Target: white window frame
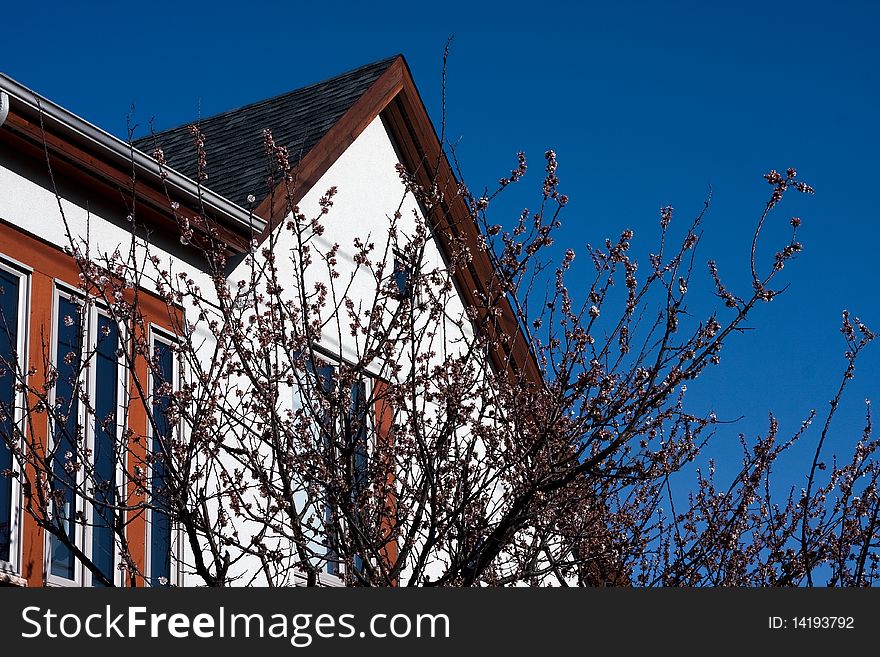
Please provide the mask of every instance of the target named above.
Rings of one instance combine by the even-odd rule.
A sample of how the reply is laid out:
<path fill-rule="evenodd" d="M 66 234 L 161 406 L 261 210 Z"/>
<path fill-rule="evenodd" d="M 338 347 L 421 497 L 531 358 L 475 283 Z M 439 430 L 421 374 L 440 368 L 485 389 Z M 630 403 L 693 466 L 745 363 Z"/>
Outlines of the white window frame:
<path fill-rule="evenodd" d="M 344 563 L 337 563 L 338 573 L 326 572 L 330 561 L 324 558 L 317 562 L 322 564 L 318 574 L 318 580 L 321 585 L 332 587 L 345 587 L 346 567 Z M 312 347 L 311 351 L 318 358 L 324 361 L 336 371 L 341 364 L 350 364 L 340 355 L 332 355 L 321 349 Z M 368 401 L 373 394 L 375 386 L 375 376 L 364 371 L 363 378 L 365 385 L 365 396 Z M 375 407 L 371 413 L 368 407 L 367 418 L 367 424 L 368 436 L 376 434 L 376 424 Z M 304 408 L 298 387 L 295 383 L 292 389 L 292 406 L 294 410 Z M 368 438 L 367 443 L 367 453 L 368 457 L 376 448 Z M 317 510 L 323 517 L 324 509 Z M 310 376 L 318 376 L 313 372 L 309 372 Z M 296 576 L 295 580 L 304 579 L 304 578 Z M 329 551 L 329 546 L 325 546 L 325 550 Z M 336 429 L 342 431 L 341 426 Z M 321 546 L 320 542 L 314 545 Z"/>
<path fill-rule="evenodd" d="M 172 521 L 171 528 L 171 557 L 169 586 L 182 586 L 183 579 L 182 566 L 183 559 L 182 550 L 182 533 L 178 523 Z M 153 357 L 157 340 L 172 346 L 178 343 L 179 339 L 168 331 L 150 322 L 149 327 L 149 358 Z M 151 554 L 152 510 L 147 508 L 146 519 L 144 578 L 146 586 L 150 586 L 151 577 Z M 179 389 L 180 375 L 180 369 L 177 357 L 172 352 L 172 379 L 175 383 L 173 387 L 175 391 Z M 147 422 L 147 451 L 152 450 L 153 432 L 151 423 Z M 150 367 L 148 381 L 150 399 L 148 403 L 152 404 L 152 398 L 154 389 L 152 368 Z M 149 496 L 152 490 L 152 475 L 147 478 L 146 490 Z M 176 430 L 181 430 L 179 425 Z"/>
<path fill-rule="evenodd" d="M 117 393 L 116 422 L 117 440 L 124 439 L 127 423 L 127 408 L 125 403 L 128 391 L 127 370 L 124 353 L 117 357 L 117 368 L 116 387 Z M 103 316 L 113 322 L 114 320 L 104 304 L 92 299 L 90 305 L 90 313 L 84 346 L 90 353 L 95 351 L 97 344 L 99 316 Z M 93 541 L 92 522 L 94 505 L 86 499 L 83 511 L 86 522 L 85 526 L 84 551 L 91 559 Z M 127 450 L 122 455 L 121 462 L 116 462 L 114 482 L 117 492 L 122 493 L 124 498 L 126 480 Z M 114 534 L 113 579 L 116 586 L 124 586 L 124 576 L 119 567 L 120 559 L 119 552 L 115 549 L 116 541 Z M 86 446 L 94 455 L 95 449 L 95 420 L 85 423 L 85 434 Z M 97 367 L 90 367 L 88 377 L 88 392 L 92 400 L 96 399 L 97 381 Z M 117 324 L 120 345 L 127 345 L 130 337 L 127 327 Z M 93 586 L 93 574 L 84 566 L 84 586 Z"/>
<path fill-rule="evenodd" d="M 4 254 L 0 254 L 0 266 L 5 272 L 18 276 L 19 286 L 17 337 L 17 347 L 19 358 L 19 366 L 25 371 L 28 360 L 29 336 L 29 327 L 32 269 Z M 22 550 L 22 497 L 21 476 L 14 476 L 11 483 L 10 561 L 0 561 L 0 575 L 21 576 Z M 19 390 L 16 396 L 13 423 L 18 426 L 23 435 L 25 428 L 25 418 L 26 390 Z M 13 457 L 11 468 L 16 475 L 21 475 L 19 460 Z"/>
<path fill-rule="evenodd" d="M 60 308 L 60 302 L 63 298 L 75 303 L 81 303 L 85 309 L 85 299 L 81 293 L 62 281 L 55 279 L 53 289 L 50 349 L 50 362 L 57 368 Z M 52 574 L 52 534 L 46 531 L 44 542 L 44 572 L 47 585 L 62 587 L 79 587 L 83 585 L 83 574 L 84 566 L 75 558 L 73 570 L 73 580 Z M 78 508 L 83 502 L 80 496 L 74 495 L 75 508 L 72 513 L 72 521 L 75 529 L 74 543 L 84 551 L 85 526 L 76 519 Z M 47 440 L 50 450 L 55 450 L 54 440 L 55 429 L 50 419 Z M 85 427 L 86 421 L 82 403 L 79 403 L 76 410 L 78 423 Z M 82 339 L 82 352 L 87 351 L 89 322 L 85 321 L 83 326 L 85 334 Z M 57 387 L 53 387 L 49 396 L 49 404 L 54 409 Z M 77 486 L 83 485 L 84 474 L 81 468 L 77 473 Z"/>
<path fill-rule="evenodd" d="M 57 368 L 58 326 L 61 298 L 65 298 L 75 303 L 79 303 L 88 316 L 84 322 L 84 334 L 82 340 L 82 357 L 94 351 L 96 345 L 98 318 L 99 313 L 113 320 L 105 305 L 93 298 L 86 299 L 82 293 L 63 281 L 56 279 L 54 284 L 51 341 L 51 361 Z M 77 560 L 74 566 L 74 580 L 51 574 L 51 535 L 47 531 L 44 546 L 44 569 L 47 585 L 69 587 L 93 586 L 92 573 L 84 564 Z M 78 508 L 74 510 L 74 519 L 78 510 L 82 513 L 85 522 L 74 521 L 76 528 L 75 543 L 90 559 L 92 552 L 92 524 L 93 506 L 88 500 L 77 495 L 75 499 Z M 127 427 L 125 400 L 127 392 L 126 370 L 123 355 L 117 359 L 117 436 L 122 437 Z M 94 426 L 87 415 L 84 404 L 80 401 L 77 408 L 78 421 L 83 427 L 84 449 L 94 451 Z M 87 371 L 86 389 L 91 399 L 95 399 L 96 383 L 96 368 L 88 366 Z M 125 491 L 125 463 L 116 463 L 115 479 L 116 491 Z M 115 586 L 124 585 L 124 575 L 119 569 L 119 553 L 114 549 L 113 577 Z M 129 336 L 125 327 L 120 327 L 120 343 L 125 344 Z M 85 472 L 82 468 L 77 474 L 77 485 L 82 486 L 85 482 Z M 50 424 L 49 443 L 54 440 L 54 430 Z M 55 394 L 54 388 L 50 395 L 50 403 L 54 406 Z"/>

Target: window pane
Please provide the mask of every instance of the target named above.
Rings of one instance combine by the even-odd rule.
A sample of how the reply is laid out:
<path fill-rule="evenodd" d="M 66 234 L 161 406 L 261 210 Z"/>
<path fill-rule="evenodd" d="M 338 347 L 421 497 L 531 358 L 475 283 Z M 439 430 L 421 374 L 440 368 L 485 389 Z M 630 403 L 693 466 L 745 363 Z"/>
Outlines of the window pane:
<path fill-rule="evenodd" d="M 171 580 L 171 521 L 167 513 L 160 511 L 169 507 L 165 489 L 167 467 L 163 457 L 173 435 L 173 427 L 166 417 L 166 412 L 169 406 L 171 392 L 170 387 L 173 383 L 173 354 L 170 345 L 156 340 L 154 353 L 158 376 L 153 378 L 153 413 L 156 430 L 153 437 L 152 450 L 155 458 L 152 468 L 151 502 L 156 507 L 151 513 L 150 550 L 150 577 L 151 587 L 167 586 Z"/>
<path fill-rule="evenodd" d="M 329 498 L 329 489 L 324 491 L 326 499 L 324 509 L 325 537 L 327 545 L 326 552 L 327 558 L 326 571 L 331 574 L 338 574 L 339 570 L 338 555 L 336 548 L 337 538 L 334 530 L 335 518 L 333 507 Z M 316 398 L 313 403 L 321 402 L 323 395 L 329 395 L 333 388 L 334 366 L 326 364 L 320 364 L 313 368 L 316 376 Z M 327 454 L 327 459 L 333 460 L 334 419 L 329 412 L 325 412 L 320 419 L 323 444 Z"/>
<path fill-rule="evenodd" d="M 115 545 L 113 530 L 114 512 L 112 508 L 116 497 L 115 480 L 116 469 L 115 444 L 117 433 L 117 402 L 118 364 L 117 351 L 119 344 L 118 328 L 115 322 L 99 313 L 97 325 L 95 375 L 94 461 L 94 500 L 92 524 L 92 561 L 108 579 L 113 580 Z M 94 586 L 104 586 L 99 581 L 93 580 Z"/>
<path fill-rule="evenodd" d="M 14 440 L 13 432 L 15 392 L 16 353 L 17 339 L 19 283 L 19 277 L 0 269 L 0 561 L 10 561 L 12 516 L 12 479 L 8 474 L 12 467 L 12 455 L 8 447 L 9 443 Z"/>
<path fill-rule="evenodd" d="M 54 519 L 71 544 L 75 544 L 75 529 L 76 497 L 74 487 L 76 483 L 78 382 L 82 343 L 82 324 L 79 306 L 68 299 L 60 297 L 57 327 L 57 351 L 56 355 L 57 379 L 55 387 L 55 414 L 52 465 L 53 478 L 52 487 L 55 492 Z M 51 552 L 50 574 L 67 579 L 75 579 L 75 556 L 65 542 L 56 536 L 50 538 Z"/>
<path fill-rule="evenodd" d="M 351 441 L 353 466 L 352 495 L 355 510 L 353 517 L 355 522 L 363 522 L 363 518 L 359 516 L 358 511 L 361 507 L 357 498 L 367 487 L 368 480 L 367 465 L 367 406 L 366 386 L 364 381 L 358 381 L 353 384 L 351 392 L 352 401 L 349 421 L 351 433 L 349 437 Z M 353 566 L 357 572 L 363 569 L 363 561 L 361 556 L 355 554 Z"/>
<path fill-rule="evenodd" d="M 334 367 L 331 365 L 319 365 L 315 368 L 321 391 L 326 395 L 330 394 L 333 387 Z"/>
<path fill-rule="evenodd" d="M 409 297 L 411 293 L 410 281 L 411 275 L 411 269 L 403 258 L 396 256 L 394 260 L 394 277 L 399 296 L 402 298 Z"/>
<path fill-rule="evenodd" d="M 353 472 L 354 476 L 353 487 L 353 492 L 358 495 L 366 488 L 367 480 L 367 403 L 365 382 L 359 381 L 352 386 L 352 402 L 350 423 L 352 428 L 350 438 L 352 442 L 353 456 Z"/>

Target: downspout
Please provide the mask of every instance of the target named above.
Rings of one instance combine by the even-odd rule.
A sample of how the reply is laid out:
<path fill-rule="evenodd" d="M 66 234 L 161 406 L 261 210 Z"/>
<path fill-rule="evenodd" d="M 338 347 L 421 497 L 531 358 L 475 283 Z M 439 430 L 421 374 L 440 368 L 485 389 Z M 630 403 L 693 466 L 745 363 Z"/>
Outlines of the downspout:
<path fill-rule="evenodd" d="M 9 112 L 10 98 L 7 92 L 0 90 L 0 128 L 4 124 Z"/>

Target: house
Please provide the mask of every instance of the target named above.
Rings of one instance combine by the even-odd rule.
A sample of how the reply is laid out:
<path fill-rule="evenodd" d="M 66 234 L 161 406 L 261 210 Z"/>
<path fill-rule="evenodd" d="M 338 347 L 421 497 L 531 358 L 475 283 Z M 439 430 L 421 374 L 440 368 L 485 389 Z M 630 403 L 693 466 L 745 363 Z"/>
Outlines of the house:
<path fill-rule="evenodd" d="M 385 262 L 385 273 L 402 298 L 410 294 L 413 262 L 404 245 L 390 243 L 384 256 L 357 254 L 357 238 L 387 235 L 389 222 L 401 224 L 395 239 L 407 242 L 422 221 L 428 234 L 418 258 L 452 275 L 444 303 L 451 319 L 443 339 L 448 346 L 477 331 L 492 337 L 485 357 L 495 372 L 539 383 L 542 377 L 506 297 L 496 294 L 489 308 L 484 301 L 495 277 L 492 264 L 403 57 L 397 55 L 302 89 L 200 120 L 197 133 L 184 126 L 124 142 L 5 76 L 0 76 L 0 407 L 0 490 L 0 584 L 37 586 L 198 584 L 200 551 L 213 554 L 215 566 L 241 583 L 265 583 L 287 541 L 283 527 L 261 532 L 239 559 L 207 543 L 204 534 L 185 535 L 162 509 L 157 481 L 172 486 L 164 436 L 173 430 L 165 414 L 188 375 L 174 354 L 181 333 L 198 324 L 199 309 L 191 299 L 160 285 L 165 269 L 189 271 L 184 287 L 210 289 L 213 275 L 248 283 L 248 272 L 267 242 L 283 253 L 292 248 L 286 226 L 297 217 L 327 217 L 326 234 L 314 236 L 317 251 L 337 257 L 352 298 L 365 299 L 374 291 L 353 268 L 358 257 Z M 366 366 L 350 386 L 351 458 L 356 471 L 366 454 L 364 428 L 368 423 L 378 442 L 389 441 L 390 416 L 374 398 L 389 379 Z M 364 362 L 364 332 L 346 336 L 325 326 L 317 332 L 320 359 L 310 356 L 304 366 L 321 396 L 346 363 Z M 362 557 L 337 555 L 332 532 L 316 530 L 302 541 L 315 565 L 309 576 L 298 569 L 280 577 L 283 583 L 344 584 L 346 571 L 363 567 Z M 238 494 L 228 498 L 210 496 L 194 509 L 220 524 L 229 522 L 229 505 L 250 505 Z M 98 255 L 108 267 L 89 271 L 101 280 L 103 299 L 92 300 L 82 283 L 83 263 Z M 251 476 L 259 489 L 260 467 L 241 464 L 231 449 L 221 477 Z M 389 537 L 378 559 L 391 566 L 398 556 L 390 523 L 379 518 Z M 263 508 L 255 494 L 257 512 L 233 532 L 282 512 L 276 503 Z M 141 263 L 133 281 L 110 263 L 129 254 Z M 287 285 L 299 275 L 292 260 L 279 263 L 276 274 Z M 188 456 L 192 486 L 202 485 L 201 463 Z M 195 331 L 211 345 L 217 341 L 206 321 Z M 204 264 L 198 253 L 208 248 L 222 263 Z M 320 496 L 321 486 L 305 486 L 296 495 Z M 123 323 L 108 289 L 131 316 Z M 320 521 L 324 511 L 313 501 L 302 502 Z M 431 199 L 417 198 L 413 188 L 434 189 Z M 298 349 L 287 349 L 286 359 L 303 359 Z M 291 392 L 293 415 L 302 400 Z"/>

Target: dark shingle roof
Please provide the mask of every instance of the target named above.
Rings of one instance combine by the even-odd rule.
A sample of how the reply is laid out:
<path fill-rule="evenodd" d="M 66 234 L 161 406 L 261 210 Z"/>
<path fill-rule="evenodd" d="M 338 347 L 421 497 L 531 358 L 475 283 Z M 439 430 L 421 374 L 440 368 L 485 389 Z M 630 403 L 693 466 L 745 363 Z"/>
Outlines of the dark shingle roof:
<path fill-rule="evenodd" d="M 296 165 L 389 66 L 395 60 L 395 56 L 359 68 L 333 78 L 262 101 L 200 120 L 199 125 L 205 140 L 207 179 L 204 186 L 244 207 L 248 207 L 247 197 L 252 193 L 259 202 L 268 195 L 269 167 L 264 148 L 263 129 L 270 128 L 276 144 L 288 147 L 291 165 Z M 157 145 L 162 148 L 168 166 L 193 179 L 197 177 L 197 159 L 194 143 L 187 124 L 135 140 L 133 146 L 151 155 Z"/>

